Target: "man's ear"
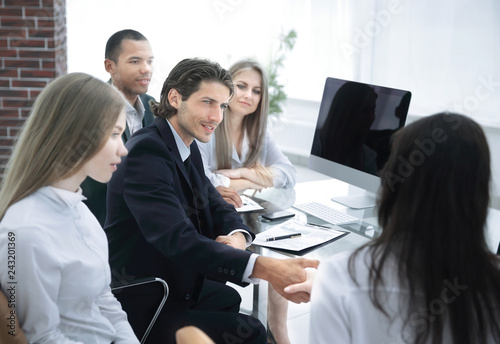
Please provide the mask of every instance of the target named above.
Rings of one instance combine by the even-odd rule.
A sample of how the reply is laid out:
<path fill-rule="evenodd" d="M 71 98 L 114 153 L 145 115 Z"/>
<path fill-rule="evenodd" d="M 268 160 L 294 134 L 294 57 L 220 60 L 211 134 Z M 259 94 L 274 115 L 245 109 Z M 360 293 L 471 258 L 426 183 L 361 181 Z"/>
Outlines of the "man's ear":
<path fill-rule="evenodd" d="M 179 109 L 180 105 L 182 101 L 182 96 L 177 90 L 172 88 L 169 92 L 167 98 L 169 102 L 170 105 L 176 109 Z"/>
<path fill-rule="evenodd" d="M 105 69 L 108 73 L 113 74 L 115 73 L 116 67 L 116 63 L 113 61 L 109 59 L 105 59 L 104 63 Z"/>

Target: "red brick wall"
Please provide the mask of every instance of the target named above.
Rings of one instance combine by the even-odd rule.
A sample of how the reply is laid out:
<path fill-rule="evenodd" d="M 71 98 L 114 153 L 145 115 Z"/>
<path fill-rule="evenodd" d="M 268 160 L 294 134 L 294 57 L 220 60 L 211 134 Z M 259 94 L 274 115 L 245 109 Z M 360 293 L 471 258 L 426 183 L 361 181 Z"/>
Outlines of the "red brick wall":
<path fill-rule="evenodd" d="M 0 179 L 3 175 L 5 165 L 10 153 L 13 141 L 30 112 L 31 106 L 35 98 L 48 83 L 55 78 L 67 72 L 66 31 L 66 0 L 0 0 Z"/>

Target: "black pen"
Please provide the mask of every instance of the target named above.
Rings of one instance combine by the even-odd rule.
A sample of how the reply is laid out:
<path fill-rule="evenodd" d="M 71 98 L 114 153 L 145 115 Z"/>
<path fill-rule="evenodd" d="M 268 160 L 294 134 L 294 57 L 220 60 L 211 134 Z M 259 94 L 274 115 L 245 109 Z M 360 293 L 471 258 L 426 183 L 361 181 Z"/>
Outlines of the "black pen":
<path fill-rule="evenodd" d="M 296 238 L 301 236 L 301 233 L 295 233 L 293 234 L 292 234 L 281 236 L 267 238 L 266 241 L 274 241 L 279 240 L 292 238 Z"/>
<path fill-rule="evenodd" d="M 328 229 L 332 229 L 332 228 L 327 226 L 311 223 L 307 223 L 307 225 L 315 227 L 325 228 Z"/>

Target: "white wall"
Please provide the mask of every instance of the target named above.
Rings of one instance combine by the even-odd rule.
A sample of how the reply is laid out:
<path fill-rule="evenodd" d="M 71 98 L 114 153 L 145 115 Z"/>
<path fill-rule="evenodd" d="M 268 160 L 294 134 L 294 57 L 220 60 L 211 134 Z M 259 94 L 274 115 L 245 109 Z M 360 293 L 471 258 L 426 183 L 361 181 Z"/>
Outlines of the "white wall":
<path fill-rule="evenodd" d="M 253 58 L 265 65 L 269 63 L 272 53 L 278 48 L 280 33 L 289 31 L 281 23 L 283 1 L 279 0 L 268 1 L 264 0 L 243 1 L 239 0 L 191 0 L 187 1 L 133 0 L 67 0 L 68 68 L 68 72 L 85 72 L 105 80 L 110 76 L 104 71 L 104 54 L 106 42 L 113 33 L 125 29 L 134 29 L 146 36 L 151 44 L 155 57 L 153 78 L 148 93 L 158 99 L 163 83 L 172 67 L 184 58 L 201 57 L 216 61 L 226 68 L 231 64 L 242 58 Z"/>

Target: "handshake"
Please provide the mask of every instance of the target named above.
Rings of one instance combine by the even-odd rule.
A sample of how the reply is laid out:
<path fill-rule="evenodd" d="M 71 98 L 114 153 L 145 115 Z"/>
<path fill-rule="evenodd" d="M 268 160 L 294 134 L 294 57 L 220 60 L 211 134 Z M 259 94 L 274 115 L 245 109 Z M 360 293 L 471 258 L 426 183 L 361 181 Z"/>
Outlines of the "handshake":
<path fill-rule="evenodd" d="M 316 270 L 319 264 L 318 260 L 305 258 L 285 259 L 281 259 L 259 256 L 256 261 L 251 277 L 263 279 L 269 282 L 278 293 L 285 298 L 295 303 L 302 303 L 310 301 L 310 296 Z"/>

